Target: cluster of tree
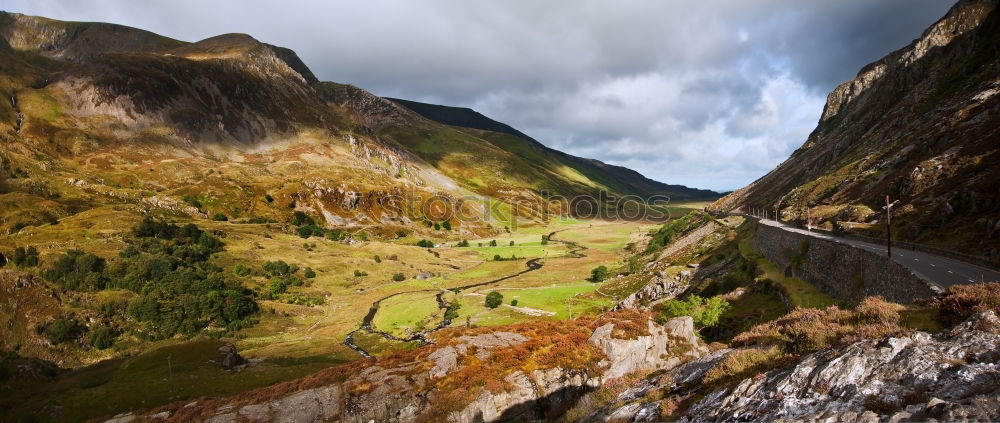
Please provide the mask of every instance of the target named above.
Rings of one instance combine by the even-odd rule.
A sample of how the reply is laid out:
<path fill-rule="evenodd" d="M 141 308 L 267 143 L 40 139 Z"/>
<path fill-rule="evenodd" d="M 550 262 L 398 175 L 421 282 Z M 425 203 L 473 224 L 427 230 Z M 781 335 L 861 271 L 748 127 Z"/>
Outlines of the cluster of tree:
<path fill-rule="evenodd" d="M 11 262 L 19 267 L 34 267 L 39 265 L 39 254 L 37 250 L 33 245 L 26 248 L 22 247 L 16 247 L 10 258 L 10 262 Z"/>
<path fill-rule="evenodd" d="M 402 273 L 396 273 L 392 276 L 392 280 L 396 282 L 400 282 L 406 280 L 406 276 Z"/>
<path fill-rule="evenodd" d="M 507 258 L 503 257 L 498 254 L 494 254 L 493 261 L 514 261 L 522 259 L 512 254 L 509 258 Z"/>
<path fill-rule="evenodd" d="M 435 244 L 431 241 L 424 239 L 419 240 L 416 245 L 420 247 L 427 248 L 433 248 Z"/>
<path fill-rule="evenodd" d="M 282 294 L 286 293 L 291 286 L 300 286 L 305 285 L 303 281 L 294 275 L 299 271 L 298 265 L 286 263 L 282 260 L 264 262 L 262 266 L 265 275 L 270 277 L 264 288 L 264 296 L 268 299 L 276 299 Z M 307 268 L 308 272 L 304 272 L 307 278 L 310 272 L 313 278 L 315 275 L 311 268 Z"/>
<path fill-rule="evenodd" d="M 496 291 L 493 291 L 486 295 L 485 306 L 492 309 L 499 307 L 503 302 L 503 295 Z"/>
<path fill-rule="evenodd" d="M 452 226 L 450 221 L 446 220 L 438 222 L 434 222 L 425 219 L 423 222 L 428 228 L 432 228 L 435 230 L 439 230 L 443 229 L 448 231 L 452 230 Z"/>
<path fill-rule="evenodd" d="M 677 299 L 671 299 L 664 304 L 660 318 L 661 323 L 671 318 L 685 316 L 691 316 L 695 325 L 700 328 L 711 327 L 717 325 L 722 314 L 729 309 L 730 304 L 720 297 L 716 297 L 704 298 L 697 295 L 690 295 L 687 299 L 683 300 Z"/>
<path fill-rule="evenodd" d="M 446 309 L 444 315 L 444 319 L 448 321 L 452 321 L 459 317 L 458 311 L 461 307 L 457 300 L 450 302 Z"/>
<path fill-rule="evenodd" d="M 126 238 L 127 245 L 120 253 L 121 260 L 109 266 L 103 258 L 78 250 L 68 251 L 58 258 L 52 266 L 43 272 L 42 276 L 65 289 L 91 291 L 113 288 L 127 289 L 139 295 L 126 306 L 126 314 L 141 324 L 136 335 L 148 339 L 164 339 L 178 334 L 191 335 L 211 325 L 229 330 L 235 330 L 256 323 L 252 316 L 258 311 L 253 292 L 228 279 L 232 276 L 208 261 L 212 255 L 225 249 L 222 241 L 192 224 L 182 226 L 146 218 L 133 229 L 132 236 Z M 109 331 L 91 335 L 103 345 L 115 335 Z"/>
<path fill-rule="evenodd" d="M 601 265 L 596 267 L 591 270 L 591 276 L 588 280 L 592 282 L 600 282 L 605 280 L 610 277 L 610 271 L 605 265 Z"/>

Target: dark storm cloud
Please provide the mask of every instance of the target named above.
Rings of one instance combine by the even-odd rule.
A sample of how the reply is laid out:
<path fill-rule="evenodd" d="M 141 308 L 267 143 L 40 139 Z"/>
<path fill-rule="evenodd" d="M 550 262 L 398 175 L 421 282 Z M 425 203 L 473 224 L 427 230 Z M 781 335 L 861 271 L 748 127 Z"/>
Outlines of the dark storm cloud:
<path fill-rule="evenodd" d="M 742 186 L 771 169 L 802 143 L 816 123 L 828 91 L 853 76 L 864 65 L 908 43 L 948 10 L 952 2 L 937 0 L 849 0 L 827 1 L 778 0 L 710 1 L 525 1 L 305 1 L 141 2 L 122 0 L 78 1 L 4 0 L 3 9 L 67 20 L 109 21 L 138 27 L 190 42 L 227 32 L 245 32 L 263 41 L 293 48 L 321 79 L 351 83 L 382 95 L 471 107 L 509 124 L 560 150 L 631 167 L 657 180 L 722 190 Z"/>

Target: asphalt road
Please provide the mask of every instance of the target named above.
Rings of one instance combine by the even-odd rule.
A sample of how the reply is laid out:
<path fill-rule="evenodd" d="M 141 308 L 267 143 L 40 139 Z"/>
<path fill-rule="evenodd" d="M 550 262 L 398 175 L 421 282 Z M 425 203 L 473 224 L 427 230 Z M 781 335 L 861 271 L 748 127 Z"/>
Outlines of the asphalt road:
<path fill-rule="evenodd" d="M 1000 272 L 954 259 L 935 255 L 927 253 L 899 248 L 893 248 L 892 259 L 910 269 L 920 276 L 944 288 L 954 285 L 984 282 L 1000 281 Z M 773 220 L 761 219 L 759 223 L 818 238 L 829 240 L 878 253 L 882 255 L 886 255 L 886 246 L 857 240 L 832 236 L 824 233 L 807 231 L 807 230 L 788 226 Z"/>

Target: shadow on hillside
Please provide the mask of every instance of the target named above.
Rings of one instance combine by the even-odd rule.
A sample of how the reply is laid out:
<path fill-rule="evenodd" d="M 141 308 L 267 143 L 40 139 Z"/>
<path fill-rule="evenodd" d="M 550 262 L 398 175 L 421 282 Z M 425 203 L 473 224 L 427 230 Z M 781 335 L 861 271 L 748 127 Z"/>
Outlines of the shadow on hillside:
<path fill-rule="evenodd" d="M 538 420 L 551 421 L 561 416 L 574 406 L 579 398 L 595 389 L 589 386 L 572 386 L 558 390 L 538 399 L 523 402 L 510 407 L 503 411 L 495 421 L 503 422 L 514 421 L 533 421 Z M 472 421 L 476 423 L 485 423 L 485 418 L 478 412 Z"/>

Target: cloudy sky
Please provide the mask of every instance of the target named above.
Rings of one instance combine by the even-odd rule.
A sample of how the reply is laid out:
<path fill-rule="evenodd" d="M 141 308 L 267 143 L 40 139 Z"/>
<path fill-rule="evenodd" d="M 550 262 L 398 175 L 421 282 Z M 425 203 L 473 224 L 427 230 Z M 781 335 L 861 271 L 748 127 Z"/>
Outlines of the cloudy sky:
<path fill-rule="evenodd" d="M 354 84 L 380 95 L 469 107 L 517 128 L 552 147 L 574 154 L 633 168 L 656 180 L 718 190 L 737 189 L 769 171 L 801 145 L 818 120 L 827 93 L 839 83 L 852 78 L 862 66 L 906 45 L 949 9 L 952 0 L 602 0 L 515 0 L 213 1 L 177 0 L 158 2 L 123 0 L 0 0 L 0 9 L 66 20 L 103 21 L 138 27 L 190 42 L 227 32 L 248 33 L 262 41 L 293 48 L 320 79 Z"/>

